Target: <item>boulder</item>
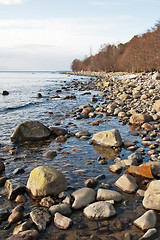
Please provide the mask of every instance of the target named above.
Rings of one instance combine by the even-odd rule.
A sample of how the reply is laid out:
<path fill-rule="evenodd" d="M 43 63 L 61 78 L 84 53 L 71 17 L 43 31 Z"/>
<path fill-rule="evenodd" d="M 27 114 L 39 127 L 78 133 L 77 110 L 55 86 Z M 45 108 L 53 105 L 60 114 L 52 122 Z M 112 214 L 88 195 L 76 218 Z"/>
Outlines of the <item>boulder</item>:
<path fill-rule="evenodd" d="M 63 174 L 59 171 L 53 168 L 51 168 L 47 166 L 39 166 L 31 171 L 27 184 L 27 189 L 30 194 L 35 198 L 38 198 L 47 196 L 52 195 L 56 196 L 57 195 L 61 192 L 66 190 L 67 189 L 67 185 L 66 180 Z"/>
<path fill-rule="evenodd" d="M 115 183 L 115 185 L 123 191 L 129 193 L 133 193 L 137 190 L 138 186 L 136 182 L 135 178 L 128 174 L 125 174 L 121 176 Z"/>
<path fill-rule="evenodd" d="M 11 138 L 11 141 L 16 142 L 29 141 L 33 141 L 47 139 L 50 135 L 51 132 L 50 132 L 49 128 L 48 128 L 41 123 L 37 121 L 25 121 L 20 124 L 13 133 L 10 138 Z"/>
<path fill-rule="evenodd" d="M 96 197 L 96 193 L 95 190 L 94 190 L 90 188 L 84 187 L 86 188 L 82 188 L 72 193 L 71 195 L 74 199 L 74 201 L 72 205 L 72 208 L 77 209 L 81 209 L 79 208 L 85 207 L 91 203 L 95 201 Z"/>
<path fill-rule="evenodd" d="M 158 100 L 156 100 L 153 106 L 153 110 L 157 110 L 155 111 L 160 112 L 160 99 Z"/>
<path fill-rule="evenodd" d="M 92 140 L 93 143 L 107 147 L 118 147 L 122 145 L 122 141 L 121 136 L 118 130 L 117 129 L 113 129 L 111 130 L 99 132 L 93 135 Z"/>
<path fill-rule="evenodd" d="M 142 202 L 144 207 L 147 209 L 149 209 L 160 210 L 160 189 L 159 191 L 160 187 L 160 180 L 155 180 L 151 182 L 148 187 L 146 191 L 145 192 L 143 202 Z"/>
<path fill-rule="evenodd" d="M 111 217 L 115 215 L 116 213 L 116 212 L 112 204 L 107 202 L 101 201 L 97 202 L 91 204 L 84 209 L 84 211 L 83 211 L 85 216 L 90 219 L 97 220 L 103 220 Z"/>
<path fill-rule="evenodd" d="M 144 114 L 133 114 L 130 118 L 129 122 L 131 123 L 129 124 L 135 125 L 139 125 L 140 126 L 144 124 L 145 122 L 149 122 L 153 120 L 152 116 Z"/>
<path fill-rule="evenodd" d="M 97 199 L 98 201 L 102 200 L 106 201 L 111 200 L 117 201 L 117 202 L 122 200 L 122 195 L 118 192 L 113 190 L 103 189 L 98 189 L 97 194 Z"/>
<path fill-rule="evenodd" d="M 157 218 L 156 219 L 156 214 L 154 210 L 149 210 L 146 212 L 140 217 L 133 222 L 133 223 L 144 231 L 145 231 L 151 228 L 154 228 L 156 224 Z"/>

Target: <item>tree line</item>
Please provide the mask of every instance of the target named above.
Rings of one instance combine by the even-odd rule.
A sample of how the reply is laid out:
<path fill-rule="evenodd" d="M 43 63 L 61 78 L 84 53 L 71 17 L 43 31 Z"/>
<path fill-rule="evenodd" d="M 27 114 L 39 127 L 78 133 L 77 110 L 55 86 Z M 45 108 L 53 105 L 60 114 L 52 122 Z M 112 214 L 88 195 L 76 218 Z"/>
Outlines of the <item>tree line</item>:
<path fill-rule="evenodd" d="M 77 59 L 73 60 L 71 67 L 73 71 L 79 71 L 84 70 L 82 71 L 111 72 L 117 71 L 132 72 L 141 72 L 156 71 L 160 71 L 160 21 L 158 21 L 153 28 L 149 30 L 145 33 L 141 35 L 137 35 L 133 37 L 130 41 L 125 44 L 121 43 L 117 45 L 112 44 L 104 44 L 100 49 L 98 53 L 93 56 L 92 55 L 81 60 Z"/>

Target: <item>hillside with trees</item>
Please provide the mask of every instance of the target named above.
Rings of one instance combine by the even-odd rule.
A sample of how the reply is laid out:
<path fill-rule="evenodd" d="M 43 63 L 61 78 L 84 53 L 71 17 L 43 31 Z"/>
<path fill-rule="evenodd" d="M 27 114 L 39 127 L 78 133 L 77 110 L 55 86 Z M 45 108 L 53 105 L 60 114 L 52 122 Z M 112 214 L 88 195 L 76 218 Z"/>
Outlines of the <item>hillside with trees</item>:
<path fill-rule="evenodd" d="M 130 41 L 124 44 L 121 43 L 117 45 L 112 44 L 107 44 L 103 45 L 98 53 L 93 56 L 92 55 L 82 60 L 77 59 L 73 60 L 71 68 L 72 68 L 72 71 L 97 71 L 102 72 L 100 71 L 107 72 L 114 71 L 137 72 L 160 71 L 160 20 L 152 29 L 141 35 L 137 35 L 133 37 Z"/>

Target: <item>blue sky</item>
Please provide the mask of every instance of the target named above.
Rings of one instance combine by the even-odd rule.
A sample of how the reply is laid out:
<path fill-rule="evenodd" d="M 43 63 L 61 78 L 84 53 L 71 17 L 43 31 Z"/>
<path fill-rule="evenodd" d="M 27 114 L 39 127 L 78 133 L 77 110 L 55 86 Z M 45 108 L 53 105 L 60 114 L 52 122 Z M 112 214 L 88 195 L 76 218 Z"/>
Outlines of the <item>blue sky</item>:
<path fill-rule="evenodd" d="M 160 18 L 159 10 L 160 8 L 160 0 L 70 0 L 0 0 L 0 70 L 70 70 L 72 60 L 76 58 L 82 59 L 87 55 L 97 53 L 101 45 L 106 43 L 117 44 L 121 42 L 124 43 L 130 40 L 134 35 L 141 34 L 153 27 Z"/>

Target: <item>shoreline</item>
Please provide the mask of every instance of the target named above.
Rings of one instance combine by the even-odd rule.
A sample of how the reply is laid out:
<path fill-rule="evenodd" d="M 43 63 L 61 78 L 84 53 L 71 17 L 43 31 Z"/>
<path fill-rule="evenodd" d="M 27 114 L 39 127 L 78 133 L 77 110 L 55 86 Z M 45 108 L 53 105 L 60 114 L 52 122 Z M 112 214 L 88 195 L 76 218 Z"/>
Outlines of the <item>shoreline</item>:
<path fill-rule="evenodd" d="M 131 78 L 125 77 L 121 79 L 121 76 L 128 76 L 124 74 L 122 75 L 116 73 L 107 75 L 106 79 L 101 79 L 97 78 L 82 82 L 79 80 L 70 81 L 69 88 L 80 92 L 86 94 L 93 90 L 100 91 L 100 94 L 95 95 L 91 95 L 89 103 L 87 101 L 85 106 L 78 106 L 71 112 L 71 118 L 74 122 L 74 124 L 79 121 L 89 129 L 89 131 L 94 132 L 101 129 L 101 125 L 105 128 L 106 121 L 113 121 L 109 119 L 114 116 L 123 127 L 129 123 L 133 128 L 132 134 L 138 134 L 139 143 L 133 142 L 125 142 L 123 138 L 122 152 L 118 153 L 118 158 L 116 157 L 110 162 L 100 153 L 100 158 L 98 158 L 99 165 L 95 165 L 98 170 L 98 167 L 103 170 L 103 163 L 105 166 L 105 172 L 110 171 L 110 176 L 115 174 L 113 170 L 114 165 L 121 167 L 121 173 L 117 172 L 115 177 L 117 180 L 124 175 L 129 166 L 135 165 L 136 159 L 123 158 L 123 153 L 125 155 L 128 150 L 131 156 L 134 153 L 142 153 L 143 159 L 145 161 L 149 161 L 145 158 L 150 158 L 149 164 L 152 164 L 152 170 L 158 172 L 154 172 L 154 178 L 158 179 L 160 161 L 160 152 L 158 151 L 160 143 L 158 139 L 160 138 L 160 113 L 153 107 L 156 101 L 158 101 L 158 95 L 160 87 L 160 83 L 152 79 L 152 75 L 148 76 L 148 74 L 140 74 Z M 87 230 L 80 221 L 76 226 L 78 219 L 74 211 L 72 217 L 76 224 L 70 229 L 66 230 L 65 234 L 72 238 L 76 237 L 77 226 L 79 234 L 79 239 L 88 239 L 87 234 L 91 233 L 96 237 L 103 240 L 109 235 L 115 239 L 121 239 L 128 234 L 132 239 L 136 239 L 142 236 L 142 232 L 134 227 L 133 220 L 137 218 L 138 214 L 142 214 L 144 210 L 142 206 L 142 198 L 137 196 L 135 192 L 130 195 L 123 190 L 112 185 L 110 188 L 115 190 L 121 193 L 123 197 L 123 201 L 117 205 L 117 204 L 114 205 L 118 215 L 114 219 L 98 222 L 100 226 L 94 232 L 90 223 L 80 210 L 79 218 L 88 226 Z M 52 238 L 52 232 L 56 232 L 59 237 L 63 235 L 63 233 L 58 235 L 58 228 L 57 230 L 51 225 L 46 229 L 46 233 L 40 235 L 40 239 L 46 236 L 50 239 Z M 75 160 L 78 155 L 78 149 L 80 144 L 85 146 L 87 138 L 77 139 L 73 136 L 77 142 L 76 149 L 74 146 Z M 150 183 L 150 180 L 142 177 L 143 181 L 139 186 L 139 189 L 144 190 L 146 189 L 146 183 Z M 137 114 L 144 115 L 135 120 L 136 124 L 130 122 L 131 116 Z M 128 215 L 137 205 L 137 211 L 134 211 L 130 219 L 127 219 L 126 213 Z M 78 172 L 74 174 L 84 174 L 86 169 L 73 169 Z M 88 162 L 91 170 L 95 163 L 90 161 L 90 156 L 88 156 Z M 103 188 L 105 184 L 101 185 L 101 181 L 99 179 L 98 188 Z M 133 209 L 130 205 L 127 209 L 127 201 L 133 205 Z M 150 115 L 152 119 L 143 116 L 145 115 Z M 64 146 L 60 144 L 62 150 Z M 139 167 L 140 162 L 136 163 Z M 69 147 L 66 141 L 66 147 Z M 105 183 L 109 182 L 107 178 Z M 158 227 L 160 224 L 158 221 L 157 223 Z M 116 128 L 120 128 L 118 124 Z M 141 146 L 142 141 L 144 145 Z M 77 163 L 75 161 L 75 168 Z M 126 224 L 129 226 L 125 228 Z M 61 202 L 60 199 L 56 200 Z"/>

